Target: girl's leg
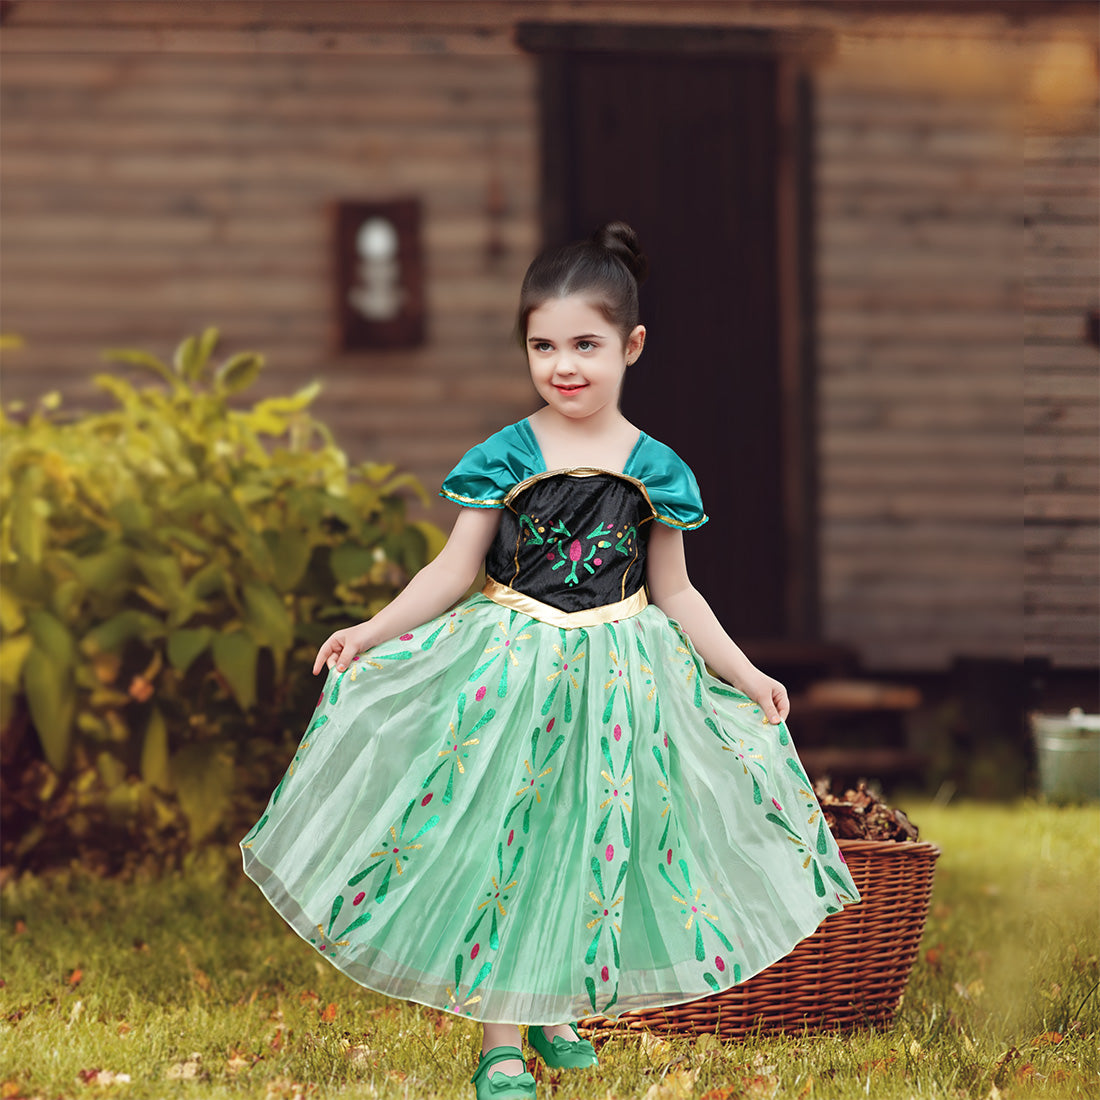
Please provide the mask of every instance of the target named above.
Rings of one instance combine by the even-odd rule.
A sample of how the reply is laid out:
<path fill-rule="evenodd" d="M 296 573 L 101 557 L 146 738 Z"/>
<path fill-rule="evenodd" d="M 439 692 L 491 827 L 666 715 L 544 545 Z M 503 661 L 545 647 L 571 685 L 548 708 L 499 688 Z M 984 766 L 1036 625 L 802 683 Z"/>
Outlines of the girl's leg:
<path fill-rule="evenodd" d="M 518 1025 L 486 1022 L 483 1026 L 483 1037 L 482 1050 L 483 1054 L 498 1046 L 513 1046 L 522 1049 L 522 1041 Z M 488 1070 L 488 1075 L 491 1078 L 495 1072 L 502 1072 L 508 1076 L 517 1076 L 526 1070 L 526 1064 L 518 1058 L 498 1062 Z"/>

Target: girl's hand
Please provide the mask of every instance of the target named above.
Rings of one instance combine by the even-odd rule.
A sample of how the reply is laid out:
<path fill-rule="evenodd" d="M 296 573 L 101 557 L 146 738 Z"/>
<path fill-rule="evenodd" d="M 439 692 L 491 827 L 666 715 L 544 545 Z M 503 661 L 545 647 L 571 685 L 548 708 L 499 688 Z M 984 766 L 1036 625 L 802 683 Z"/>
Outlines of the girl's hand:
<path fill-rule="evenodd" d="M 790 706 L 787 691 L 783 684 L 755 669 L 735 685 L 761 707 L 769 723 L 777 724 L 788 716 Z"/>
<path fill-rule="evenodd" d="M 314 675 L 318 674 L 324 665 L 331 670 L 334 666 L 342 673 L 358 653 L 369 648 L 373 644 L 370 638 L 370 623 L 360 623 L 355 626 L 339 630 L 333 633 L 320 648 L 316 656 L 313 666 Z"/>

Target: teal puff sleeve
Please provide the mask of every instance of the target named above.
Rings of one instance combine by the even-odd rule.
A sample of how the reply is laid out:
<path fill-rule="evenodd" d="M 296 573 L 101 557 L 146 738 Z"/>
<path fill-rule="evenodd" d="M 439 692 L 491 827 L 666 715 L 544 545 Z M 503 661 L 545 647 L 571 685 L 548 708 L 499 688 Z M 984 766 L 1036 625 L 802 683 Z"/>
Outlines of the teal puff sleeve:
<path fill-rule="evenodd" d="M 647 436 L 634 464 L 629 472 L 643 482 L 658 521 L 675 529 L 690 530 L 700 527 L 709 520 L 704 510 L 698 484 L 692 470 L 669 446 Z"/>
<path fill-rule="evenodd" d="M 512 488 L 531 474 L 539 463 L 528 442 L 515 425 L 509 425 L 466 452 L 459 462 L 444 480 L 439 495 L 466 507 L 487 508 L 502 508 L 507 495 Z"/>

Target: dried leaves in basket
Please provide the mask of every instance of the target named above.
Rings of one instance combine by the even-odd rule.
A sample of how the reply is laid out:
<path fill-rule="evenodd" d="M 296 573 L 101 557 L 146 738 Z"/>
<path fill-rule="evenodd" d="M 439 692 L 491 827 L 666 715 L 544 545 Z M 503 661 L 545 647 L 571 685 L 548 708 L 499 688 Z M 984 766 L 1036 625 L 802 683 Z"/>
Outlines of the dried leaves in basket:
<path fill-rule="evenodd" d="M 815 783 L 815 792 L 822 807 L 827 825 L 836 838 L 893 841 L 918 840 L 918 831 L 903 812 L 888 806 L 861 781 L 856 789 L 848 789 L 841 798 L 830 793 L 828 778 Z"/>

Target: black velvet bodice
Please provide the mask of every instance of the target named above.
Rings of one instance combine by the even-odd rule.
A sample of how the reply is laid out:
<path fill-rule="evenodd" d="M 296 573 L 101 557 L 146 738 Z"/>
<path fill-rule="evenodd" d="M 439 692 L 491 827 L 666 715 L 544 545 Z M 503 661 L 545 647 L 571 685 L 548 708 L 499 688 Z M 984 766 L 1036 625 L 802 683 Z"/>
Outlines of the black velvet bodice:
<path fill-rule="evenodd" d="M 536 476 L 520 484 L 506 500 L 499 531 L 486 557 L 486 573 L 491 579 L 563 611 L 573 612 L 615 603 L 637 592 L 645 584 L 645 562 L 650 522 L 654 516 L 652 505 L 637 482 L 624 476 L 600 471 L 588 472 L 558 472 Z"/>

